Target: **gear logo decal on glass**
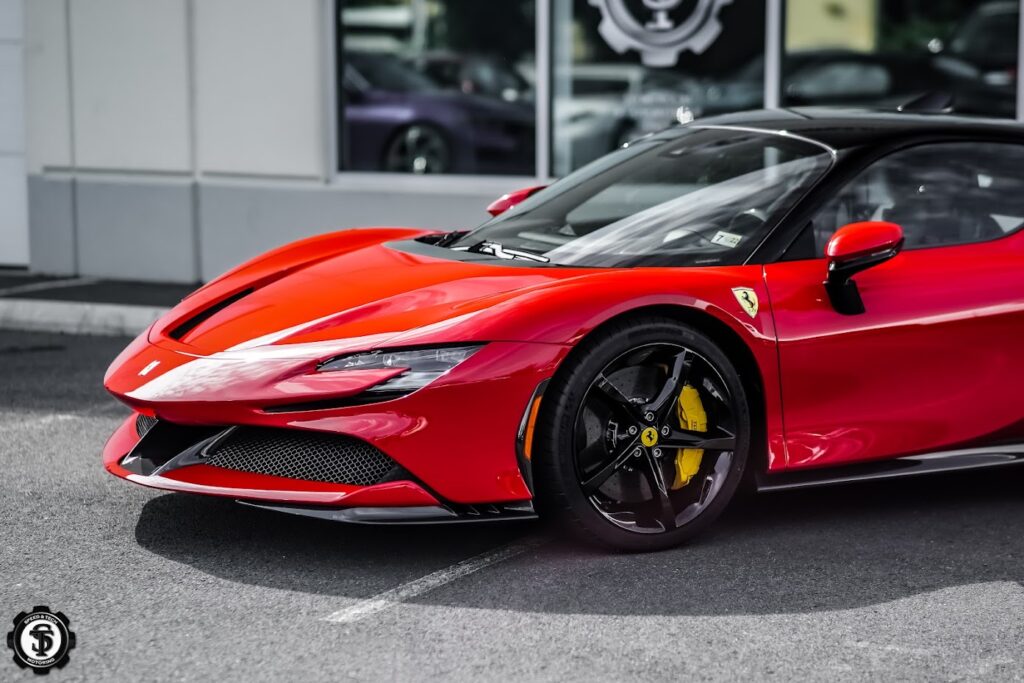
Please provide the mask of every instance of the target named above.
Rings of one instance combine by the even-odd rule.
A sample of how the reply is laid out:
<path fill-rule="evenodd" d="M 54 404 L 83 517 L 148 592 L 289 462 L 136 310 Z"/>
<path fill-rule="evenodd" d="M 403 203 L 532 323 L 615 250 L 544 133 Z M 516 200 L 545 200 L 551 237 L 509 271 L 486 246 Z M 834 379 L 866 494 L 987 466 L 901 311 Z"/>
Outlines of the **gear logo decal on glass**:
<path fill-rule="evenodd" d="M 731 4 L 732 0 L 698 0 L 690 13 L 680 21 L 670 13 L 682 4 L 682 0 L 643 0 L 644 7 L 651 13 L 648 17 L 639 18 L 627 7 L 626 0 L 589 0 L 602 14 L 599 32 L 608 45 L 620 54 L 630 50 L 638 52 L 644 65 L 650 67 L 671 67 L 676 65 L 681 52 L 686 51 L 701 55 L 717 40 L 723 30 L 718 14 L 724 6 Z"/>

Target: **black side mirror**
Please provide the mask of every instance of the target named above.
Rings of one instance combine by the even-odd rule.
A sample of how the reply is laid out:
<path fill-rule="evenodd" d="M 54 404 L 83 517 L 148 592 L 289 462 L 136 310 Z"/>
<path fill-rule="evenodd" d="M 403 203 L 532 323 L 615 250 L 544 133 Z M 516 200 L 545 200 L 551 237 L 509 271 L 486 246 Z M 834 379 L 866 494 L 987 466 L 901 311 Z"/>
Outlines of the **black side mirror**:
<path fill-rule="evenodd" d="M 826 248 L 826 254 L 828 265 L 825 286 L 831 302 L 837 312 L 847 315 L 863 314 L 866 310 L 856 284 L 852 279 L 856 274 L 892 259 L 901 251 L 904 241 L 903 229 L 894 223 L 877 221 L 869 221 L 850 224 L 841 228 L 830 239 Z"/>

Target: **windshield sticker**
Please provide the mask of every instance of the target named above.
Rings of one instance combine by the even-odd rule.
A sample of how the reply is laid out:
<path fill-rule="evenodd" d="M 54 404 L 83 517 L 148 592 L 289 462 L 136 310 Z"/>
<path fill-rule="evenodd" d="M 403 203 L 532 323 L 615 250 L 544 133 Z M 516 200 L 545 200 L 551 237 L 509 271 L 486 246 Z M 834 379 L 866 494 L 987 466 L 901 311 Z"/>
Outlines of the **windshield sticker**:
<path fill-rule="evenodd" d="M 722 231 L 718 231 L 710 241 L 714 244 L 733 248 L 737 247 L 742 239 L 742 236 Z"/>

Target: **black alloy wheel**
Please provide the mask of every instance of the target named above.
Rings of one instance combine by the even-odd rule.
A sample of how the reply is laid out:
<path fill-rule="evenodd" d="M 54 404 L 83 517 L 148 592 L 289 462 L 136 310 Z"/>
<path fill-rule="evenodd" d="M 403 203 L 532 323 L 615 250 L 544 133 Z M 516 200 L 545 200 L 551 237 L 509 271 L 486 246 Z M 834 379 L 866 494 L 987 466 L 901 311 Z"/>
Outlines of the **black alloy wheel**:
<path fill-rule="evenodd" d="M 587 340 L 555 378 L 543 402 L 538 464 L 541 509 L 557 515 L 583 538 L 624 550 L 652 550 L 674 546 L 705 528 L 722 512 L 741 480 L 749 449 L 750 415 L 744 387 L 732 363 L 718 347 L 699 331 L 670 319 L 654 318 L 618 323 Z M 691 416 L 681 406 L 689 404 Z"/>

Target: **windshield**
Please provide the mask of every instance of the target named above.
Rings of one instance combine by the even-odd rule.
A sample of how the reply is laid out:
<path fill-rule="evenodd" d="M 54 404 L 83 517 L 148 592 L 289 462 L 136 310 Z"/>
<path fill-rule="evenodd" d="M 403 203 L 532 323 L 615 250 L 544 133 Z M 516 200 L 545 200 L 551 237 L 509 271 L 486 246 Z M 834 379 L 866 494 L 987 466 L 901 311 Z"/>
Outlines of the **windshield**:
<path fill-rule="evenodd" d="M 455 242 L 452 248 L 494 253 L 495 248 L 560 265 L 594 267 L 737 265 L 745 261 L 773 225 L 828 168 L 832 156 L 825 147 L 779 135 L 734 130 L 690 128 L 677 129 L 639 140 L 570 175 Z"/>

